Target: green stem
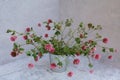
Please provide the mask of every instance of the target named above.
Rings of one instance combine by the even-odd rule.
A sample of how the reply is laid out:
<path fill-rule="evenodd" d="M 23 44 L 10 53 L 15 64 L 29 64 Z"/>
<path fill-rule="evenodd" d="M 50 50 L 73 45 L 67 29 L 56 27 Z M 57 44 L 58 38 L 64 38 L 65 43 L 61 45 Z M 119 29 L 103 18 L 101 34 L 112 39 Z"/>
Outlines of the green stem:
<path fill-rule="evenodd" d="M 67 44 L 69 45 L 69 43 L 74 37 L 74 35 L 75 31 L 79 28 L 76 28 L 72 33 L 72 35 L 68 40 Z"/>
<path fill-rule="evenodd" d="M 87 56 L 89 63 L 91 63 L 91 61 L 88 55 Z"/>

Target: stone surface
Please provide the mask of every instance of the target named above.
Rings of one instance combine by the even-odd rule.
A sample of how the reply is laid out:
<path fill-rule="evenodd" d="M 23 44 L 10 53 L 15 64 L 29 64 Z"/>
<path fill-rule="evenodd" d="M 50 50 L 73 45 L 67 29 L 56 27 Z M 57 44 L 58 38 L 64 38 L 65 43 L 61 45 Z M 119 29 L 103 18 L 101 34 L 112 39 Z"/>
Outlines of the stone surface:
<path fill-rule="evenodd" d="M 39 62 L 35 63 L 32 58 L 26 58 L 12 62 L 8 64 L 6 64 L 2 66 L 0 66 L 0 80 L 120 80 L 119 73 L 120 75 L 120 68 L 109 66 L 111 65 L 105 65 L 102 63 L 94 62 L 95 64 L 93 70 L 95 71 L 92 74 L 90 73 L 88 68 L 86 59 L 81 57 L 77 57 L 81 60 L 81 62 L 78 66 L 74 66 L 74 65 L 70 63 L 72 60 L 72 58 L 69 58 L 69 66 L 68 67 L 66 71 L 61 73 L 58 73 L 50 71 L 49 66 L 49 57 L 50 56 L 46 55 L 41 59 L 40 58 Z M 36 65 L 35 66 L 33 69 L 30 69 L 27 67 L 28 63 L 32 63 Z M 73 76 L 72 77 L 68 77 L 67 74 L 70 70 L 71 71 L 73 72 Z"/>

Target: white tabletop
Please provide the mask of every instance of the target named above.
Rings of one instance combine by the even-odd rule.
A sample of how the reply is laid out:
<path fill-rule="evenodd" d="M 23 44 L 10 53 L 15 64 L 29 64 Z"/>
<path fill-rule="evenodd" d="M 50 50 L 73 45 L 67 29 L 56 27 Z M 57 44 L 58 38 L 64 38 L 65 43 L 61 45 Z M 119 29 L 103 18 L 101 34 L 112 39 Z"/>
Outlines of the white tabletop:
<path fill-rule="evenodd" d="M 94 73 L 89 73 L 89 70 L 87 66 L 86 60 L 82 60 L 81 58 L 81 62 L 80 65 L 76 66 L 76 67 L 72 65 L 69 65 L 66 71 L 61 73 L 51 72 L 53 71 L 49 70 L 49 59 L 47 54 L 46 56 L 39 60 L 40 61 L 35 63 L 32 58 L 25 58 L 12 62 L 8 64 L 2 65 L 0 67 L 0 80 L 120 80 L 120 68 L 115 67 L 106 65 L 102 63 L 99 62 L 99 65 L 98 62 L 93 62 L 96 63 L 94 69 Z M 28 63 L 34 63 L 35 65 L 36 66 L 32 69 L 29 69 L 27 66 Z M 73 76 L 72 77 L 68 77 L 67 74 L 70 70 L 71 71 L 73 72 Z"/>

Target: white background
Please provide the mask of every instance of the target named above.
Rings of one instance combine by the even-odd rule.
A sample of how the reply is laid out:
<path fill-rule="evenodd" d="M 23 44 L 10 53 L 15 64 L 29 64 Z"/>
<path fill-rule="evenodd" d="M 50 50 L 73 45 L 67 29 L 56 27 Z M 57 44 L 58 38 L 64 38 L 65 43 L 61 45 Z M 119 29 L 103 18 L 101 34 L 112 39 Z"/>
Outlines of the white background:
<path fill-rule="evenodd" d="M 59 0 L 0 0 L 0 64 L 7 63 L 10 61 L 14 61 L 12 60 L 17 59 L 21 57 L 22 57 L 22 55 L 15 58 L 12 58 L 10 55 L 11 50 L 12 48 L 12 44 L 9 39 L 10 37 L 10 35 L 8 34 L 6 34 L 7 29 L 11 29 L 19 31 L 24 31 L 26 27 L 30 26 L 31 27 L 37 27 L 37 24 L 40 22 L 44 21 L 48 19 L 59 20 Z"/>
<path fill-rule="evenodd" d="M 79 78 L 86 80 L 90 79 L 91 80 L 109 80 L 107 79 L 114 80 L 119 80 L 120 68 L 120 61 L 119 63 L 120 55 L 119 51 L 120 49 L 120 42 L 119 44 L 120 38 L 120 34 L 119 36 L 120 30 L 120 0 L 0 0 L 0 69 L 1 75 L 8 73 L 11 73 L 7 75 L 2 77 L 0 75 L 0 79 L 3 80 L 7 79 L 8 80 L 14 80 L 24 78 L 21 80 L 26 80 L 26 78 L 29 78 L 33 80 L 33 78 L 38 77 L 40 77 L 40 80 L 46 80 L 49 76 L 49 80 L 57 80 L 55 79 L 64 80 L 72 80 L 81 79 Z M 40 22 L 48 19 L 49 18 L 50 18 L 54 20 L 63 20 L 67 18 L 73 18 L 75 23 L 76 24 L 82 21 L 85 23 L 91 22 L 95 24 L 101 24 L 104 28 L 105 29 L 101 32 L 103 36 L 108 37 L 110 42 L 108 44 L 109 47 L 114 47 L 119 50 L 118 51 L 115 55 L 113 60 L 109 61 L 105 56 L 99 62 L 95 61 L 95 72 L 94 74 L 90 74 L 85 72 L 82 72 L 77 69 L 73 67 L 69 66 L 68 70 L 64 73 L 50 73 L 43 68 L 50 66 L 45 62 L 49 62 L 48 57 L 49 56 L 42 58 L 41 62 L 39 62 L 42 67 L 38 66 L 40 69 L 38 70 L 40 74 L 35 74 L 34 72 L 36 71 L 32 71 L 34 74 L 32 76 L 28 77 L 29 71 L 30 70 L 27 71 L 26 67 L 29 61 L 30 63 L 32 58 L 28 58 L 20 59 L 24 57 L 23 55 L 13 58 L 10 55 L 11 50 L 12 46 L 9 39 L 11 35 L 6 34 L 6 30 L 10 28 L 10 29 L 14 29 L 18 31 L 22 31 L 24 30 L 26 26 L 36 27 L 38 22 Z M 80 58 L 81 62 L 80 66 L 80 70 L 82 66 L 82 68 L 86 68 L 86 65 L 87 61 L 81 57 Z M 67 72 L 71 70 L 75 72 L 72 78 L 67 77 Z M 26 69 L 26 70 L 19 71 L 17 70 L 24 68 Z M 100 62 L 102 62 L 107 63 L 106 65 Z M 5 65 L 2 65 L 6 63 L 10 63 Z M 97 51 L 100 53 L 102 52 Z"/>
<path fill-rule="evenodd" d="M 115 66 L 119 66 L 120 68 L 120 61 L 119 63 L 120 57 L 120 51 L 119 53 L 120 49 L 120 0 L 61 0 L 60 5 L 60 19 L 63 20 L 67 18 L 71 18 L 74 19 L 74 23 L 77 24 L 79 24 L 79 22 L 84 22 L 84 24 L 88 24 L 86 23 L 90 22 L 96 25 L 99 24 L 103 27 L 102 33 L 101 31 L 100 33 L 104 36 L 102 37 L 107 37 L 109 39 L 109 43 L 106 45 L 109 47 L 113 47 L 117 49 L 118 49 L 117 55 L 116 53 L 113 57 L 113 60 L 111 61 L 107 60 L 109 59 L 104 59 L 108 56 L 103 57 L 101 61 L 107 63 L 111 64 Z M 98 53 L 103 53 L 99 51 L 98 51 Z"/>
<path fill-rule="evenodd" d="M 108 37 L 110 42 L 108 44 L 109 47 L 116 47 L 114 48 L 118 49 L 118 53 L 119 53 L 120 47 L 119 43 L 120 39 L 120 34 L 119 36 L 120 30 L 120 8 L 119 3 L 120 5 L 120 0 L 18 0 L 0 0 L 0 41 L 0 64 L 6 63 L 14 59 L 21 58 L 22 56 L 23 55 L 16 57 L 18 58 L 13 58 L 9 55 L 11 51 L 12 46 L 9 39 L 10 37 L 10 35 L 6 34 L 6 30 L 10 28 L 10 29 L 14 29 L 18 31 L 22 31 L 24 30 L 26 26 L 36 27 L 38 22 L 41 22 L 50 18 L 54 20 L 63 20 L 67 18 L 73 18 L 76 24 L 82 21 L 85 23 L 91 22 L 94 24 L 101 24 L 104 28 L 104 29 L 101 33 L 104 35 L 102 36 Z M 120 54 L 117 54 L 114 57 L 113 63 L 111 64 L 118 66 L 119 64 Z"/>

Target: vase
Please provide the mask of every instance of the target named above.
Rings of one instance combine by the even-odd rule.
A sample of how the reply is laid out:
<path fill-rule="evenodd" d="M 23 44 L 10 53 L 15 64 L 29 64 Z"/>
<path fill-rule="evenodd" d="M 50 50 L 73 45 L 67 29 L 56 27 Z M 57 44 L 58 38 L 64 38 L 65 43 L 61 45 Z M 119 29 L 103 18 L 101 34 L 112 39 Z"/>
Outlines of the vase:
<path fill-rule="evenodd" d="M 50 66 L 53 66 L 53 68 L 49 68 L 53 71 L 56 72 L 62 72 L 66 71 L 67 67 L 67 61 L 68 57 L 64 55 L 63 56 L 59 55 L 49 54 L 50 60 Z"/>

